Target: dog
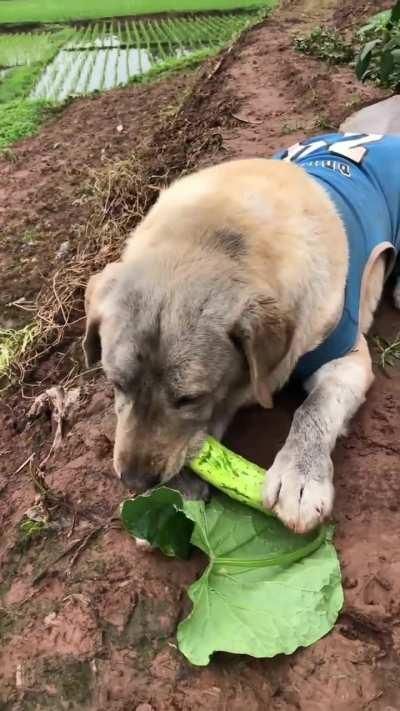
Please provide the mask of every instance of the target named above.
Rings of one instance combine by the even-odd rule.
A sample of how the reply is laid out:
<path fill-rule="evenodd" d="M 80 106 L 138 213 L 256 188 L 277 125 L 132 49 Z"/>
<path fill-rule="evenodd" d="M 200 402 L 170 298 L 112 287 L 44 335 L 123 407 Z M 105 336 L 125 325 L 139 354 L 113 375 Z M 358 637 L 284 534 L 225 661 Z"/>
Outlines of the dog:
<path fill-rule="evenodd" d="M 159 485 L 189 477 L 180 473 L 199 450 L 207 434 L 221 438 L 238 409 L 257 403 L 265 408 L 273 407 L 273 396 L 293 377 L 301 378 L 307 397 L 294 415 L 288 438 L 268 472 L 263 494 L 264 503 L 292 530 L 303 533 L 313 529 L 331 514 L 334 498 L 332 452 L 338 437 L 346 433 L 348 423 L 363 402 L 374 378 L 366 337 L 386 279 L 399 250 L 400 205 L 396 156 L 400 156 L 400 138 L 369 134 L 332 134 L 306 140 L 270 158 L 228 161 L 181 178 L 165 190 L 129 238 L 121 258 L 90 279 L 85 296 L 87 322 L 84 346 L 88 367 L 101 360 L 106 375 L 114 386 L 117 421 L 114 454 L 114 468 L 126 485 L 137 493 Z M 400 283 L 396 282 L 396 304 L 400 307 Z"/>

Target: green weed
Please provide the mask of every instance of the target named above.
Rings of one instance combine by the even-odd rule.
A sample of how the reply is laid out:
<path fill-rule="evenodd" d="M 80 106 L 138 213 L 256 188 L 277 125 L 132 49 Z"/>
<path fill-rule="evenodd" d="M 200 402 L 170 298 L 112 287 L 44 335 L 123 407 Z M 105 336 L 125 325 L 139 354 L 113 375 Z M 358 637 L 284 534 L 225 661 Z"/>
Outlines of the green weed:
<path fill-rule="evenodd" d="M 34 341 L 38 333 L 38 327 L 32 323 L 20 329 L 15 330 L 11 329 L 0 329 L 0 393 L 2 383 L 6 378 L 11 380 L 12 368 L 14 364 L 26 351 Z M 1 115 L 0 117 L 0 125 L 1 123 Z"/>
<path fill-rule="evenodd" d="M 50 112 L 55 108 L 51 102 L 42 100 L 36 101 L 28 101 L 28 96 L 47 64 L 58 51 L 60 46 L 71 37 L 73 30 L 69 29 L 63 29 L 53 33 L 49 39 L 46 34 L 46 42 L 42 42 L 42 35 L 33 36 L 39 39 L 40 51 L 32 56 L 34 60 L 32 64 L 14 67 L 0 81 L 0 152 L 17 141 L 36 133 Z M 23 50 L 27 38 L 22 35 L 18 35 L 18 41 L 22 42 L 20 58 L 24 59 Z M 0 378 L 1 376 L 1 343 L 2 337 L 0 331 Z M 6 46 L 3 50 L 3 61 L 7 51 Z M 0 35 L 0 42 L 8 35 Z M 16 51 L 16 45 L 12 45 L 13 51 Z M 40 61 L 35 60 L 40 56 Z"/>
<path fill-rule="evenodd" d="M 400 0 L 397 0 L 390 13 L 381 13 L 359 30 L 359 37 L 364 42 L 357 59 L 356 68 L 357 77 L 363 81 L 371 80 L 383 86 L 394 89 L 398 89 L 400 85 Z"/>
<path fill-rule="evenodd" d="M 35 232 L 31 230 L 26 230 L 22 236 L 22 238 L 21 238 L 24 243 L 28 245 L 32 245 L 36 244 L 39 239 L 39 235 Z"/>
<path fill-rule="evenodd" d="M 29 518 L 25 518 L 20 524 L 20 539 L 23 544 L 25 544 L 36 538 L 42 534 L 46 528 L 46 523 L 43 521 L 36 521 Z"/>
<path fill-rule="evenodd" d="M 298 37 L 295 41 L 296 48 L 303 53 L 314 56 L 331 64 L 349 63 L 355 60 L 356 73 L 358 78 L 362 81 L 370 80 L 382 86 L 396 90 L 400 88 L 400 0 L 397 0 L 391 10 L 381 12 L 371 17 L 368 22 L 354 33 L 350 43 L 346 41 L 338 31 L 334 29 L 315 28 L 307 37 Z"/>
<path fill-rule="evenodd" d="M 153 67 L 145 74 L 133 76 L 129 81 L 130 84 L 135 83 L 149 83 L 159 78 L 163 78 L 177 71 L 194 68 L 199 64 L 217 54 L 221 48 L 217 47 L 212 48 L 206 48 L 193 53 L 186 57 L 170 59 L 165 60 L 163 63 Z"/>
<path fill-rule="evenodd" d="M 51 102 L 43 101 L 31 101 L 23 99 L 19 99 L 6 103 L 0 103 L 0 152 L 17 141 L 37 133 L 44 121 L 51 113 L 55 108 Z M 1 349 L 2 332 L 0 329 L 0 377 L 2 369 L 2 358 Z"/>
<path fill-rule="evenodd" d="M 392 367 L 399 363 L 400 359 L 400 332 L 391 343 L 390 342 L 379 336 L 375 338 L 375 344 L 379 353 L 379 364 L 382 369 L 386 370 L 387 367 Z"/>
<path fill-rule="evenodd" d="M 52 46 L 52 35 L 49 33 L 8 33 L 6 34 L 0 34 L 0 67 L 11 67 L 38 62 L 45 58 Z"/>
<path fill-rule="evenodd" d="M 307 36 L 303 36 L 295 38 L 295 46 L 297 50 L 305 54 L 313 56 L 330 64 L 340 64 L 350 62 L 354 57 L 354 50 L 352 46 L 345 41 L 337 30 L 329 28 L 316 28 Z"/>
<path fill-rule="evenodd" d="M 59 50 L 73 35 L 74 31 L 68 27 L 50 34 L 32 34 L 28 33 L 15 35 L 0 34 L 0 68 L 3 64 L 10 65 L 10 70 L 0 80 L 0 103 L 6 103 L 13 100 L 27 97 L 47 64 L 52 60 Z M 10 42 L 10 37 L 15 39 Z M 37 42 L 38 48 L 34 49 Z"/>
<path fill-rule="evenodd" d="M 317 116 L 314 122 L 314 127 L 320 131 L 324 131 L 333 130 L 332 121 L 327 117 L 323 115 L 318 115 L 320 116 Z"/>

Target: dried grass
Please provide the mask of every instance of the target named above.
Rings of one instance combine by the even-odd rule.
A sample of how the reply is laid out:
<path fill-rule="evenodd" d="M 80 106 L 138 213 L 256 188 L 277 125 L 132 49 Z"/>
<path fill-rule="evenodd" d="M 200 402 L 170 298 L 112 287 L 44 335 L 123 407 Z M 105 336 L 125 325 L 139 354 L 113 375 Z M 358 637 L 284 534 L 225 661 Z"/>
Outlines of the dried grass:
<path fill-rule="evenodd" d="M 58 348 L 73 331 L 75 326 L 84 319 L 83 308 L 83 294 L 89 276 L 102 268 L 109 262 L 118 258 L 127 235 L 140 221 L 157 198 L 159 193 L 171 180 L 192 169 L 197 163 L 200 153 L 221 147 L 221 135 L 215 125 L 219 123 L 213 115 L 213 126 L 205 125 L 205 117 L 199 117 L 199 106 L 204 102 L 208 103 L 212 84 L 223 63 L 223 57 L 229 55 L 229 50 L 218 60 L 210 74 L 210 65 L 206 65 L 194 79 L 191 88 L 174 114 L 165 115 L 164 122 L 148 145 L 144 146 L 139 154 L 133 155 L 126 160 L 105 162 L 100 170 L 92 174 L 89 181 L 90 191 L 88 198 L 91 204 L 91 218 L 78 234 L 76 254 L 54 273 L 51 283 L 46 283 L 30 308 L 35 326 L 35 337 L 8 367 L 8 383 L 22 385 L 40 361 Z M 221 123 L 226 122 L 232 115 L 232 106 L 220 100 L 218 107 Z M 76 376 L 76 371 L 69 376 Z"/>
<path fill-rule="evenodd" d="M 34 317 L 34 337 L 19 351 L 15 350 L 7 365 L 8 380 L 14 384 L 22 384 L 28 372 L 32 371 L 38 361 L 62 344 L 67 333 L 83 319 L 82 300 L 85 287 L 89 275 L 102 269 L 108 262 L 118 258 L 127 232 L 139 222 L 158 195 L 159 187 L 150 183 L 140 160 L 133 156 L 128 160 L 108 163 L 103 166 L 102 170 L 92 175 L 91 190 L 92 215 L 88 223 L 80 229 L 77 240 L 78 248 L 76 254 L 72 257 L 59 269 L 54 272 L 51 282 L 45 285 L 30 308 Z"/>

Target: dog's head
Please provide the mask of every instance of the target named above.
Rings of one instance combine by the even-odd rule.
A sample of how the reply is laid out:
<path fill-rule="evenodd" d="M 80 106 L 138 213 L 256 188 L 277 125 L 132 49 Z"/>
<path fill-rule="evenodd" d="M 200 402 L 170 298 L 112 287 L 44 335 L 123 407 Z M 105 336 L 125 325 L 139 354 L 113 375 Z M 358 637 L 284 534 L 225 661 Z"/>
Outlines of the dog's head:
<path fill-rule="evenodd" d="M 199 266 L 185 275 L 169 269 L 167 262 L 153 257 L 136 262 L 111 264 L 89 281 L 86 294 L 87 325 L 84 346 L 88 366 L 101 360 L 105 373 L 114 386 L 117 423 L 114 456 L 115 469 L 124 482 L 137 492 L 168 481 L 197 453 L 206 435 L 229 408 L 237 409 L 238 393 L 251 383 L 256 400 L 266 408 L 272 405 L 268 382 L 269 373 L 283 357 L 289 347 L 290 329 L 287 319 L 283 318 L 270 294 L 254 293 L 219 270 Z"/>

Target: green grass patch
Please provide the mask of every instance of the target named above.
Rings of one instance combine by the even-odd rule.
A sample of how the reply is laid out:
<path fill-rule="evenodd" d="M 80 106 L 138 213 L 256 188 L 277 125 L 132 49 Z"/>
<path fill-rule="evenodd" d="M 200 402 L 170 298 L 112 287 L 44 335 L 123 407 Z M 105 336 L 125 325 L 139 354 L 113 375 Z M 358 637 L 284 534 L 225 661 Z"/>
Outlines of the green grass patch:
<path fill-rule="evenodd" d="M 317 58 L 332 64 L 340 64 L 350 62 L 354 57 L 354 50 L 351 44 L 348 44 L 337 30 L 330 28 L 323 28 L 319 27 L 314 29 L 308 36 L 300 36 L 295 39 L 295 46 L 297 50 L 303 53 Z"/>
<path fill-rule="evenodd" d="M 43 65 L 42 64 L 35 66 L 23 66 L 12 69 L 0 83 L 0 105 L 20 99 L 25 98 L 30 91 L 35 82 L 39 77 L 43 70 Z M 0 123 L 0 132 L 2 127 Z"/>
<path fill-rule="evenodd" d="M 46 527 L 46 523 L 42 521 L 38 521 L 27 518 L 21 522 L 20 527 L 21 541 L 25 544 L 38 537 L 45 531 Z"/>
<path fill-rule="evenodd" d="M 186 57 L 166 60 L 161 64 L 152 68 L 146 74 L 134 76 L 129 83 L 148 83 L 165 77 L 178 71 L 194 68 L 204 61 L 216 55 L 220 50 L 220 48 L 204 48 L 206 49 L 199 50 Z"/>
<path fill-rule="evenodd" d="M 356 63 L 356 71 L 358 78 L 363 81 L 371 80 L 380 85 L 398 91 L 400 86 L 400 0 L 393 5 L 391 12 L 381 13 L 371 18 L 369 22 L 359 30 L 358 36 L 362 40 L 363 44 Z"/>
<path fill-rule="evenodd" d="M 5 75 L 0 78 L 0 152 L 17 141 L 36 133 L 45 119 L 54 108 L 51 102 L 45 100 L 31 101 L 27 98 L 47 65 L 59 51 L 60 46 L 66 43 L 73 33 L 72 29 L 67 28 L 56 32 L 43 34 L 30 34 L 10 36 L 6 34 L 0 34 L 0 65 L 9 65 L 13 63 L 17 65 L 10 69 Z M 5 335 L 0 331 L 0 378 L 2 371 L 2 345 Z"/>
<path fill-rule="evenodd" d="M 37 133 L 43 122 L 55 109 L 54 105 L 50 102 L 44 101 L 31 101 L 23 99 L 18 99 L 5 103 L 0 103 L 0 152 L 12 144 L 22 139 Z M 3 362 L 5 355 L 2 342 L 3 332 L 0 330 L 0 376 L 1 378 Z"/>
<path fill-rule="evenodd" d="M 396 1 L 391 9 L 375 14 L 363 25 L 353 32 L 351 36 L 345 35 L 332 28 L 316 28 L 309 35 L 296 37 L 295 44 L 297 50 L 322 60 L 330 64 L 342 64 L 347 63 L 355 66 L 356 74 L 361 81 L 371 81 L 378 85 L 392 89 L 398 92 L 400 88 L 400 0 Z"/>
<path fill-rule="evenodd" d="M 97 18 L 139 15 L 166 12 L 204 12 L 216 10 L 226 11 L 236 9 L 247 9 L 271 6 L 275 4 L 274 0 L 115 0 L 111 3 L 107 0 L 71 0 L 67 3 L 59 0 L 20 0 L 16 2 L 9 0 L 0 0 L 0 23 L 51 22 L 62 22 L 80 19 L 93 19 Z"/>
<path fill-rule="evenodd" d="M 7 388 L 7 381 L 12 381 L 12 367 L 23 355 L 35 340 L 39 330 L 37 325 L 31 323 L 20 329 L 0 329 L 0 393 L 3 385 Z M 1 120 L 1 112 L 0 115 L 0 127 L 2 123 Z"/>
<path fill-rule="evenodd" d="M 13 34 L 5 33 L 0 35 L 0 67 L 6 67 L 33 63 L 44 59 L 51 48 L 53 43 L 51 33 L 43 33 L 39 34 L 29 33 L 23 33 Z"/>

